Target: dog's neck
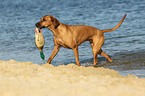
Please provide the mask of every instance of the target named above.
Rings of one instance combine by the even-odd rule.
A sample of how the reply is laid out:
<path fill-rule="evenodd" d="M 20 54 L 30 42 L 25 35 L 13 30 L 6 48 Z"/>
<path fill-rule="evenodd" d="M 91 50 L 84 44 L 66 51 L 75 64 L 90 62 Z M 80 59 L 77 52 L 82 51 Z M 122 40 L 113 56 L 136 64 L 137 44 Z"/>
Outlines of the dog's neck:
<path fill-rule="evenodd" d="M 66 30 L 66 25 L 62 23 L 59 23 L 56 28 L 50 27 L 47 28 L 50 29 L 52 32 L 54 36 L 59 36 L 57 35 L 62 34 L 61 31 L 62 33 L 65 28 Z"/>

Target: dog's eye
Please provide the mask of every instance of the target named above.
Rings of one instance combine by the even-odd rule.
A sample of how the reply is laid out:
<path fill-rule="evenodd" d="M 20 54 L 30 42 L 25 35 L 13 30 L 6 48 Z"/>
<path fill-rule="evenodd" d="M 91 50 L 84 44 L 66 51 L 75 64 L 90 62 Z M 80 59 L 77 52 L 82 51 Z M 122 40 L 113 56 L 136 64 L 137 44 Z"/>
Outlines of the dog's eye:
<path fill-rule="evenodd" d="M 43 19 L 43 21 L 46 21 L 46 19 Z"/>

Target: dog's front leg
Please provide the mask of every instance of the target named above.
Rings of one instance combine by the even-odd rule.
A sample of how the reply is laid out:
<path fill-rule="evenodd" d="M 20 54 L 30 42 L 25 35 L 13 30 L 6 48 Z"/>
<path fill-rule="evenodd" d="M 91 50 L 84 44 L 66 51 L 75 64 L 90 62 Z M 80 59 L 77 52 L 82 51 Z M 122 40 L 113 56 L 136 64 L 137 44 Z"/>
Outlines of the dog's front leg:
<path fill-rule="evenodd" d="M 79 60 L 78 47 L 78 46 L 74 48 L 73 49 L 76 61 L 76 63 L 79 67 L 80 65 Z"/>
<path fill-rule="evenodd" d="M 52 60 L 56 55 L 58 53 L 59 49 L 60 46 L 56 45 L 55 45 L 52 53 L 50 57 L 47 62 L 48 63 L 50 64 Z"/>

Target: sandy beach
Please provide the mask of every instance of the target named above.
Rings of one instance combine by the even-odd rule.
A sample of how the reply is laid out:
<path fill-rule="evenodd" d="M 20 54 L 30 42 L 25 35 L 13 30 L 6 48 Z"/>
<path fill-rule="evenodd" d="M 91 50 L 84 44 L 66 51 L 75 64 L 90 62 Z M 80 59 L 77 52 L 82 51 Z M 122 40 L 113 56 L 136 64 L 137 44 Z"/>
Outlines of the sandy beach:
<path fill-rule="evenodd" d="M 8 61 L 0 61 L 0 96 L 145 96 L 145 79 L 143 78 L 139 78 L 133 75 L 123 76 L 120 75 L 119 72 L 101 67 L 97 68 L 91 67 L 78 67 L 78 66 L 74 64 L 62 65 L 55 67 L 56 66 L 46 64 L 41 66 L 37 64 L 33 64 L 32 62 L 19 62 L 12 60 Z"/>

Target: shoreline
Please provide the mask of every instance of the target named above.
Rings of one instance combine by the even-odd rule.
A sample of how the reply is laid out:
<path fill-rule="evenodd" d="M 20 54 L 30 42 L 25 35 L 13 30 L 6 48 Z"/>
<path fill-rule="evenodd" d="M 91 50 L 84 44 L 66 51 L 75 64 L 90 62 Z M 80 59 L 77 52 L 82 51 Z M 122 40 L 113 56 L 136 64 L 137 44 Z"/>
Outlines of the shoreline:
<path fill-rule="evenodd" d="M 139 78 L 133 75 L 124 76 L 120 75 L 118 71 L 115 71 L 111 69 L 107 68 L 100 67 L 96 68 L 92 67 L 85 67 L 81 66 L 79 67 L 76 65 L 72 63 L 72 64 L 56 66 L 45 64 L 41 66 L 37 64 L 33 64 L 32 62 L 20 62 L 13 60 L 9 60 L 11 61 L 0 61 L 0 92 L 1 96 L 53 96 L 51 95 L 60 96 L 144 96 L 145 94 L 145 78 Z"/>

